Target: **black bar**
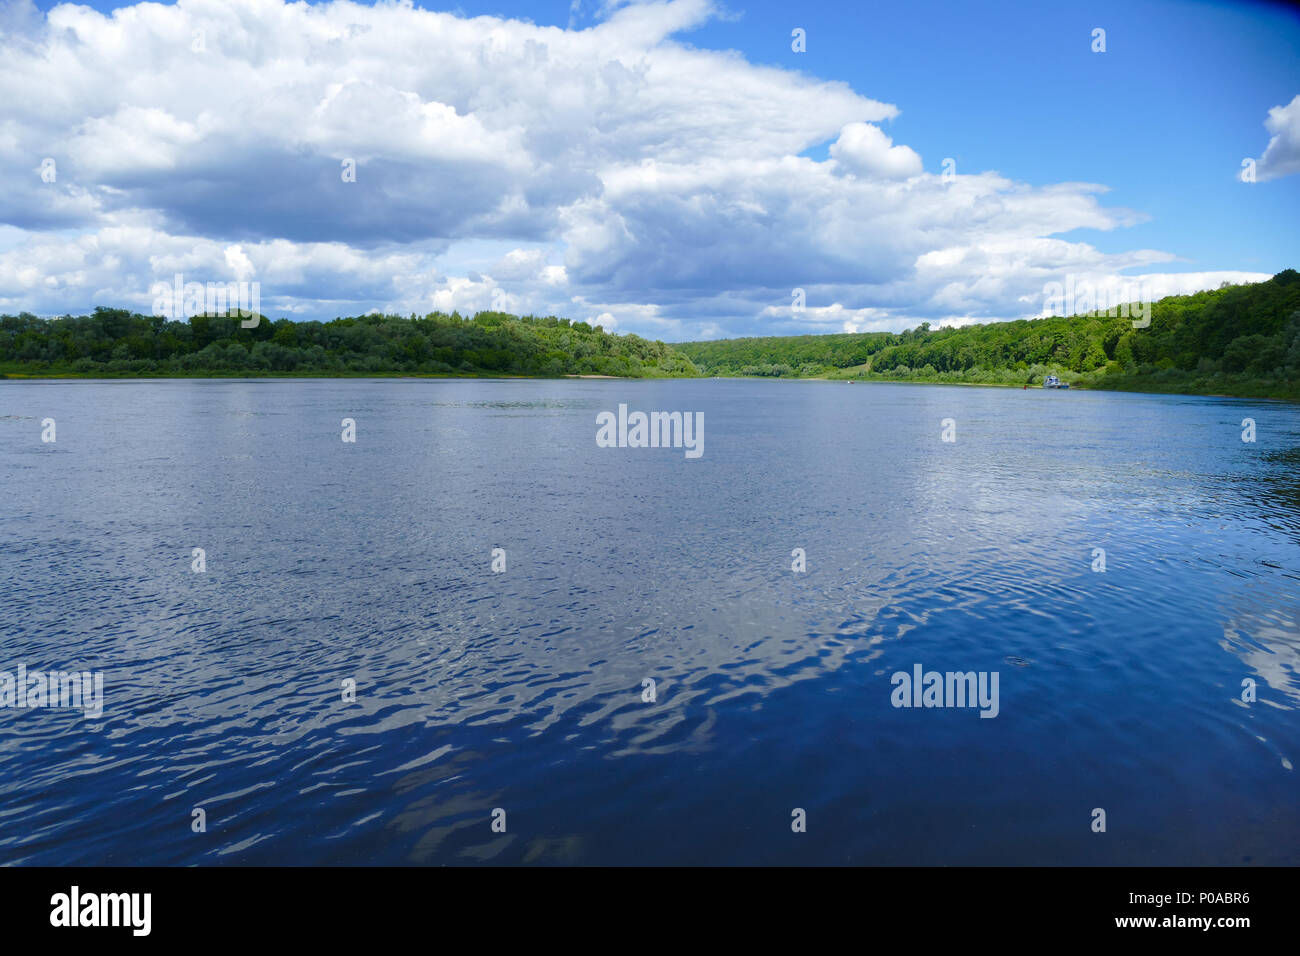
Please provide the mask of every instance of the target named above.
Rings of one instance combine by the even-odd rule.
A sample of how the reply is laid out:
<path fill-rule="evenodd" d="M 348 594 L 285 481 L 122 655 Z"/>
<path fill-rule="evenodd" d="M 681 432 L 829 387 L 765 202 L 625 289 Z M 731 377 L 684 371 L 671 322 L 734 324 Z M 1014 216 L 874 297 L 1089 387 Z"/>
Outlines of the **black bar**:
<path fill-rule="evenodd" d="M 877 931 L 896 929 L 921 946 L 948 939 L 964 943 L 1129 938 L 1142 942 L 1206 938 L 1228 945 L 1284 932 L 1293 925 L 1294 871 L 1287 869 L 844 868 L 790 869 L 550 869 L 544 874 L 524 868 L 231 868 L 0 868 L 0 913 L 8 944 L 27 939 L 86 942 L 101 940 L 222 943 L 368 944 L 415 935 L 437 947 L 468 931 L 487 942 L 505 933 L 534 933 L 537 946 L 551 936 L 581 936 L 611 921 L 648 943 L 690 940 L 694 924 L 734 931 L 741 924 L 760 934 L 781 928 L 822 938 L 837 926 L 865 942 Z M 84 908 L 87 895 L 149 893 L 149 934 L 136 936 L 131 922 L 143 929 L 143 910 L 122 910 L 121 926 L 51 926 L 58 893 L 70 898 L 73 885 Z M 1244 919 L 1249 925 L 1190 926 L 1176 921 Z M 1117 920 L 1153 918 L 1154 926 L 1117 925 Z"/>

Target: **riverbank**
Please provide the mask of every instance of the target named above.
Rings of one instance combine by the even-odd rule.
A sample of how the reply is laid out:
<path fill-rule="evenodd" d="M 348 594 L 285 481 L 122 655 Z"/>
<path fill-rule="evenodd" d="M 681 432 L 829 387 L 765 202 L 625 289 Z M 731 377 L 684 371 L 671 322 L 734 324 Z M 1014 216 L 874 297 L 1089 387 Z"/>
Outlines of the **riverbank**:
<path fill-rule="evenodd" d="M 1085 376 L 1078 376 L 1066 391 L 1178 395 L 1283 401 L 1300 403 L 1300 383 L 1272 383 L 1268 382 L 1219 380 L 1202 384 L 1163 380 L 1156 376 L 1147 377 L 1139 376 L 1091 381 Z M 767 376 L 713 375 L 712 379 L 822 382 L 826 383 L 891 384 L 985 388 L 1020 390 L 1044 390 L 1040 383 L 947 381 L 924 378 L 903 378 L 891 376 L 854 377 L 829 375 L 811 376 Z"/>
<path fill-rule="evenodd" d="M 198 379 L 378 379 L 509 379 L 532 380 L 561 379 L 598 379 L 621 380 L 696 378 L 701 376 L 663 375 L 621 376 L 607 375 L 561 375 L 549 376 L 516 374 L 501 372 L 412 372 L 402 371 L 386 372 L 364 371 L 312 372 L 261 370 L 199 370 L 192 372 L 167 373 L 93 372 L 63 371 L 20 372 L 9 370 L 0 372 L 0 381 L 86 380 L 103 381 Z"/>
<path fill-rule="evenodd" d="M 254 379 L 275 380 L 296 379 L 311 380 L 410 379 L 461 380 L 597 380 L 620 381 L 712 380 L 808 382 L 862 384 L 891 384 L 1025 390 L 1027 385 L 1001 382 L 950 382 L 921 379 L 901 379 L 889 377 L 853 378 L 818 376 L 796 377 L 777 377 L 725 375 L 704 376 L 662 375 L 624 376 L 589 374 L 571 374 L 559 376 L 535 376 L 501 373 L 344 372 L 340 373 L 229 371 L 164 374 L 94 373 L 68 372 L 28 373 L 0 372 L 0 382 L 81 380 L 90 381 L 210 380 Z M 1245 386 L 1233 390 L 1232 386 L 1217 385 L 1214 390 L 1195 390 L 1185 386 L 1167 385 L 1161 388 L 1159 382 L 1137 381 L 1123 385 L 1073 384 L 1068 391 L 1089 392 L 1110 392 L 1265 400 L 1300 403 L 1300 392 L 1280 390 L 1265 394 Z M 1040 384 L 1029 384 L 1027 390 L 1044 390 Z"/>

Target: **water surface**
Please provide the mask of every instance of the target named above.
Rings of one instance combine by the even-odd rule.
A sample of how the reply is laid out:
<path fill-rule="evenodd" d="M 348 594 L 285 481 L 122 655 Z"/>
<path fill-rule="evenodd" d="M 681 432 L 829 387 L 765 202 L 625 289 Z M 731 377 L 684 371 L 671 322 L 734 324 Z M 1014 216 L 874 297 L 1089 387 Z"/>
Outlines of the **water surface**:
<path fill-rule="evenodd" d="M 849 383 L 728 381 L 187 380 L 0 382 L 0 599 L 0 669 L 83 669 L 104 673 L 104 712 L 98 719 L 59 709 L 0 710 L 0 862 L 51 864 L 513 863 L 1218 864 L 1300 863 L 1300 675 L 1300 409 L 1286 404 L 1211 398 Z M 622 403 L 634 409 L 705 413 L 704 456 L 691 460 L 679 449 L 598 449 L 595 416 Z M 924 669 L 999 672 L 1000 710 L 892 707 L 892 673 Z M 357 442 L 340 441 L 342 418 L 356 420 Z M 807 811 L 807 833 L 791 832 L 792 809 Z M 791 572 L 793 548 L 806 550 L 807 572 Z M 191 571 L 192 548 L 206 550 L 206 572 Z M 57 441 L 41 442 L 43 419 L 56 419 Z M 1093 808 L 1107 811 L 1106 833 L 1092 832 Z M 506 833 L 491 831 L 493 809 L 506 810 Z M 206 811 L 207 832 L 192 832 L 194 809 Z M 1256 442 L 1240 440 L 1246 417 L 1256 421 Z M 944 418 L 955 420 L 956 442 L 941 441 Z M 1242 701 L 1243 680 L 1255 681 L 1257 701 Z"/>

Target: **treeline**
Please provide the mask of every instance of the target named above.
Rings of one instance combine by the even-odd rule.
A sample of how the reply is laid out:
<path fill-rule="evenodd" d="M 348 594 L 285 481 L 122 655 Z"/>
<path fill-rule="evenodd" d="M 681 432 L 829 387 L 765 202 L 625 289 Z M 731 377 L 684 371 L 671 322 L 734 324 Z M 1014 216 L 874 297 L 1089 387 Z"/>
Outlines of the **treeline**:
<path fill-rule="evenodd" d="M 471 317 L 434 312 L 422 317 L 372 314 L 320 323 L 261 318 L 253 328 L 243 328 L 236 314 L 198 315 L 184 322 L 100 306 L 90 315 L 43 319 L 30 314 L 0 316 L 0 373 L 36 375 L 146 376 L 407 374 L 560 376 L 572 373 L 640 377 L 690 376 L 699 374 L 691 362 L 671 346 L 634 335 L 615 335 L 587 323 L 553 317 L 520 317 L 498 312 L 481 312 Z"/>
<path fill-rule="evenodd" d="M 579 374 L 650 377 L 709 375 L 799 377 L 1019 385 L 1040 383 L 1047 373 L 1086 387 L 1300 399 L 1300 274 L 1289 268 L 1266 282 L 1166 298 L 1151 305 L 1150 326 L 1134 329 L 1131 317 L 1101 313 L 935 329 L 926 323 L 905 332 L 751 338 L 669 345 L 567 319 L 482 312 L 470 317 L 435 312 L 422 317 L 371 314 L 322 323 L 262 318 L 254 328 L 243 328 L 238 316 L 204 314 L 184 322 L 100 306 L 90 315 L 43 319 L 27 313 L 0 316 L 0 374 L 118 376 L 285 375 L 492 375 L 555 376 Z"/>
<path fill-rule="evenodd" d="M 709 375 L 812 377 L 1017 385 L 1040 384 L 1045 374 L 1058 374 L 1063 381 L 1090 387 L 1300 399 L 1300 274 L 1289 268 L 1265 282 L 1166 298 L 1152 304 L 1148 328 L 1134 328 L 1132 317 L 1094 313 L 932 330 L 928 323 L 901 333 L 872 333 L 753 338 L 681 344 L 675 347 Z"/>

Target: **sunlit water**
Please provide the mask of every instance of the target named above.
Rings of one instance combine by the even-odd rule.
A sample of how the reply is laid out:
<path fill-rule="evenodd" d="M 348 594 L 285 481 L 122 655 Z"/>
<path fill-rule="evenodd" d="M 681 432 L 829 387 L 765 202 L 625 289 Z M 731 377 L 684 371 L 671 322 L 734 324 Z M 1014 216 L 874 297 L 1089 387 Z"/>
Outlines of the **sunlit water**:
<path fill-rule="evenodd" d="M 1300 408 L 1277 403 L 1145 395 L 808 382 L 684 381 L 221 381 L 0 383 L 0 593 L 3 609 L 0 669 L 102 671 L 103 716 L 62 709 L 0 709 L 0 862 L 53 864 L 510 863 L 1255 864 L 1300 863 Z M 704 412 L 704 456 L 691 461 L 681 449 L 597 448 L 595 415 L 622 402 L 633 409 Z M 893 707 L 892 673 L 924 669 L 999 673 L 999 710 Z M 341 419 L 356 420 L 356 443 L 341 441 Z M 56 420 L 56 442 L 41 442 L 43 419 Z M 792 572 L 793 549 L 806 550 L 807 572 Z M 1243 418 L 1255 419 L 1257 441 L 1242 442 Z M 794 808 L 806 811 L 806 833 L 792 832 Z M 956 442 L 941 441 L 944 418 L 955 419 Z M 206 572 L 193 572 L 193 548 L 205 549 Z M 1094 808 L 1106 811 L 1106 832 L 1093 832 Z M 492 831 L 494 809 L 505 810 L 505 833 Z"/>

